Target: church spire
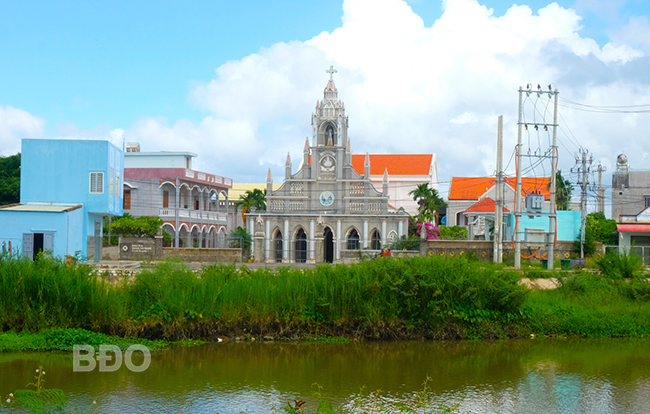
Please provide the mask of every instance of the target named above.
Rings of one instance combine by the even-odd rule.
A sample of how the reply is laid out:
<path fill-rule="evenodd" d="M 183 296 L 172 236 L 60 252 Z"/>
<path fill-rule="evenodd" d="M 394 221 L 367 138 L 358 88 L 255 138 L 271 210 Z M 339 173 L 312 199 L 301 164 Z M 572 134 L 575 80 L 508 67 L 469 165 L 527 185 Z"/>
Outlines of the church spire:
<path fill-rule="evenodd" d="M 305 143 L 303 154 L 303 163 L 302 168 L 308 172 L 311 166 L 310 163 L 310 152 L 309 139 L 307 136 Z"/>
<path fill-rule="evenodd" d="M 270 195 L 272 193 L 273 189 L 273 181 L 271 171 L 271 170 L 269 167 L 267 178 L 267 183 L 266 181 L 267 187 L 267 189 L 266 194 Z"/>
<path fill-rule="evenodd" d="M 388 195 L 388 188 L 389 180 L 387 168 L 386 167 L 384 172 L 383 179 L 383 183 L 382 181 L 383 187 L 383 195 Z"/>
<path fill-rule="evenodd" d="M 364 163 L 364 178 L 368 179 L 370 176 L 370 162 L 369 153 L 366 153 L 366 155 Z"/>
<path fill-rule="evenodd" d="M 292 161 L 291 163 L 290 153 L 288 153 L 285 165 L 285 178 L 289 179 L 291 175 Z"/>
<path fill-rule="evenodd" d="M 333 65 L 330 65 L 330 68 L 326 72 L 331 76 L 325 88 L 324 93 L 324 100 L 334 100 L 334 101 L 338 100 L 338 92 L 334 83 L 333 78 L 333 74 L 339 72 L 333 68 Z"/>

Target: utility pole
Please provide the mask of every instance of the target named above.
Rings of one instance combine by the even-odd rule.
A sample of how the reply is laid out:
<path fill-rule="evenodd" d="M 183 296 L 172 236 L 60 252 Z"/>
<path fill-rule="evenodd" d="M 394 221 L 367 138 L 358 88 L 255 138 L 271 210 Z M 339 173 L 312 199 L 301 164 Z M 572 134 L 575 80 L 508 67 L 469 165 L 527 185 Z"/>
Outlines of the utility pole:
<path fill-rule="evenodd" d="M 587 207 L 587 189 L 589 182 L 588 174 L 590 173 L 590 167 L 593 161 L 590 155 L 588 159 L 588 150 L 583 148 L 579 150 L 581 156 L 576 156 L 576 162 L 579 166 L 574 168 L 578 174 L 578 183 L 581 187 L 581 214 L 582 212 L 580 241 L 581 249 L 581 258 L 584 258 L 585 229 L 586 225 Z"/>
<path fill-rule="evenodd" d="M 516 160 L 515 160 L 517 172 L 516 179 L 516 189 L 514 197 L 515 216 L 514 239 L 514 265 L 515 269 L 521 269 L 521 214 L 522 210 L 521 203 L 521 194 L 522 182 L 521 178 L 522 160 L 522 147 L 523 109 L 522 102 L 524 91 L 520 86 L 519 91 L 518 120 L 518 139 L 516 149 Z"/>
<path fill-rule="evenodd" d="M 495 208 L 494 241 L 493 261 L 496 263 L 501 263 L 503 255 L 502 249 L 503 239 L 502 229 L 503 215 L 503 206 L 504 202 L 503 197 L 502 142 L 503 138 L 502 133 L 503 116 L 501 114 L 498 118 L 497 151 L 496 185 Z"/>
<path fill-rule="evenodd" d="M 558 89 L 552 90 L 550 84 L 548 90 L 542 90 L 541 86 L 537 84 L 537 90 L 532 90 L 532 85 L 528 84 L 526 90 L 519 88 L 518 135 L 516 164 L 517 172 L 517 181 L 515 199 L 515 224 L 514 237 L 515 245 L 514 262 L 516 270 L 521 267 L 521 236 L 523 232 L 521 226 L 521 218 L 523 214 L 522 201 L 522 161 L 523 155 L 522 135 L 524 126 L 528 131 L 529 126 L 535 130 L 552 128 L 552 145 L 550 149 L 551 168 L 550 187 L 550 208 L 548 213 L 542 212 L 542 209 L 526 212 L 530 216 L 549 216 L 549 230 L 546 234 L 547 255 L 548 270 L 553 269 L 554 247 L 556 232 L 556 190 L 557 152 L 557 131 L 558 97 L 559 93 Z M 548 95 L 548 99 L 554 98 L 553 124 L 523 122 L 524 109 L 522 102 L 524 93 L 527 98 L 533 95 L 537 95 L 537 99 L 541 99 L 542 95 Z M 537 158 L 549 158 L 549 153 L 545 152 L 538 155 L 532 154 L 530 152 L 526 157 Z"/>
<path fill-rule="evenodd" d="M 606 167 L 599 163 L 597 167 L 598 177 L 598 186 L 597 199 L 598 197 L 597 206 L 597 211 L 604 214 L 605 206 L 605 191 L 602 185 L 602 173 L 606 171 Z"/>

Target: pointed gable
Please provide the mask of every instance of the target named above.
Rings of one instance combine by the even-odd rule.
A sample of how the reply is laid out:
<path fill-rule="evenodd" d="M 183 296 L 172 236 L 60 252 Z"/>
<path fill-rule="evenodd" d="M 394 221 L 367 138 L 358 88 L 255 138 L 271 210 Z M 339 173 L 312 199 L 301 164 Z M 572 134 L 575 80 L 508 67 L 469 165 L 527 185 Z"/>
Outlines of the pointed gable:
<path fill-rule="evenodd" d="M 480 200 L 465 211 L 465 213 L 494 213 L 496 208 L 496 203 L 492 198 L 488 197 L 484 197 L 484 198 Z M 507 208 L 503 207 L 503 212 L 506 213 L 511 212 Z"/>

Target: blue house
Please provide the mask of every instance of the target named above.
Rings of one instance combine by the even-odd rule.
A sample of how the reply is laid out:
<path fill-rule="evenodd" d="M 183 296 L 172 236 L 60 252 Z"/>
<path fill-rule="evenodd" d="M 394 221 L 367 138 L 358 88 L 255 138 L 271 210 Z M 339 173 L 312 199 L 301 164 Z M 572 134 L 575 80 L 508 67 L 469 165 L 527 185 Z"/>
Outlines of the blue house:
<path fill-rule="evenodd" d="M 105 140 L 73 139 L 22 139 L 20 203 L 0 207 L 0 242 L 4 251 L 33 258 L 41 251 L 51 251 L 54 256 L 74 255 L 79 252 L 91 261 L 99 261 L 101 257 L 103 216 L 122 216 L 123 202 L 122 194 L 124 155 L 122 150 Z"/>

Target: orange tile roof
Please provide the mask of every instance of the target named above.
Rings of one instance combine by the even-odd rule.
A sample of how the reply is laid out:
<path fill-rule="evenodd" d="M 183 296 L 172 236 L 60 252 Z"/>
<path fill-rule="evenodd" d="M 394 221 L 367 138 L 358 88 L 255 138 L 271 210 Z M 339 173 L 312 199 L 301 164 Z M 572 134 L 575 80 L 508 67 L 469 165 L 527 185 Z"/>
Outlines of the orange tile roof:
<path fill-rule="evenodd" d="M 496 183 L 495 177 L 452 177 L 451 185 L 449 195 L 449 200 L 476 200 Z M 522 195 L 530 194 L 537 191 L 544 195 L 545 200 L 550 200 L 550 191 L 548 187 L 550 181 L 550 177 L 522 177 Z M 516 188 L 516 177 L 506 177 L 505 182 L 513 188 Z"/>
<path fill-rule="evenodd" d="M 429 175 L 433 154 L 369 154 L 371 170 L 370 168 L 370 175 L 383 175 L 385 170 L 388 170 L 389 177 L 392 175 Z M 357 173 L 364 175 L 365 154 L 352 154 L 352 166 Z"/>
<path fill-rule="evenodd" d="M 494 213 L 496 205 L 494 200 L 489 197 L 485 197 L 463 212 L 466 213 Z M 503 212 L 510 212 L 507 208 L 503 207 Z"/>

